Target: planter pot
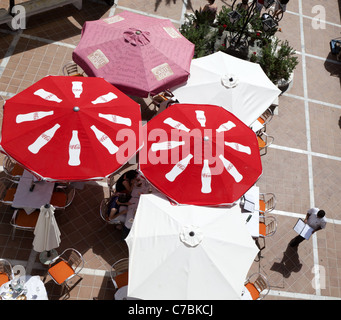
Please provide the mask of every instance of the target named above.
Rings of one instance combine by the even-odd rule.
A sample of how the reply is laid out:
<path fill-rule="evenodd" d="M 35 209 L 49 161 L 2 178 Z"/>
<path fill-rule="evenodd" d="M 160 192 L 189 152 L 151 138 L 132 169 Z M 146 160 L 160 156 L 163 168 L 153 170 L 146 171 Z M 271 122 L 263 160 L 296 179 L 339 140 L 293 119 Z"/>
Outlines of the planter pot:
<path fill-rule="evenodd" d="M 277 87 L 282 91 L 282 94 L 287 91 L 290 90 L 293 85 L 294 73 L 293 71 L 290 75 L 288 80 L 287 81 L 283 79 L 278 81 L 277 83 Z"/>

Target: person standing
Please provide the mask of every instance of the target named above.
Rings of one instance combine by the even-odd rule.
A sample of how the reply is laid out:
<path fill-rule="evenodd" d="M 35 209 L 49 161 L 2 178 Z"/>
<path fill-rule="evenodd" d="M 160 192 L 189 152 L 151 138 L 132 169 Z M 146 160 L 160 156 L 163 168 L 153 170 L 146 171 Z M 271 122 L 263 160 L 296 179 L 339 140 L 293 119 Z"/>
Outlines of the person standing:
<path fill-rule="evenodd" d="M 325 212 L 324 210 L 320 210 L 319 208 L 313 208 L 309 209 L 305 218 L 304 222 L 314 229 L 314 230 L 312 234 L 319 230 L 324 229 L 326 225 Z M 298 235 L 290 241 L 289 245 L 292 247 L 298 246 L 305 238 L 300 235 Z"/>

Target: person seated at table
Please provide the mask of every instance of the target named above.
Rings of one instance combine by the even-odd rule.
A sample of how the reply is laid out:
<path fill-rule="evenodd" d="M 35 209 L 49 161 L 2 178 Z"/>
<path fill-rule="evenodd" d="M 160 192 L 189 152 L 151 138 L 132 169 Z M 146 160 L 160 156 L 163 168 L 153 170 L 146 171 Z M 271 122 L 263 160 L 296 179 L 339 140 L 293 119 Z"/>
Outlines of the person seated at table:
<path fill-rule="evenodd" d="M 135 170 L 130 170 L 126 172 L 117 180 L 116 185 L 116 193 L 124 193 L 131 194 L 132 191 L 134 186 L 138 181 L 139 180 L 138 176 L 138 172 Z"/>
<path fill-rule="evenodd" d="M 110 223 L 115 224 L 116 224 L 116 228 L 120 230 L 122 229 L 122 225 L 125 221 L 125 215 L 128 211 L 128 207 L 131 203 L 129 201 L 131 198 L 131 196 L 127 194 L 119 194 L 121 195 L 116 195 L 112 197 L 108 206 L 108 219 Z"/>

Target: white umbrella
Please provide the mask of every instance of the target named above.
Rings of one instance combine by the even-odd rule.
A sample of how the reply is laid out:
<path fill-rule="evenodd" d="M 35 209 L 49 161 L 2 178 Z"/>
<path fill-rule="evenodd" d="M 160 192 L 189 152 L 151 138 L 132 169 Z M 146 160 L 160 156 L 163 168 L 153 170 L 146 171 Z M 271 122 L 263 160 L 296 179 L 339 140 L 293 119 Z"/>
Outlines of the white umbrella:
<path fill-rule="evenodd" d="M 55 218 L 54 213 L 55 208 L 51 205 L 48 204 L 40 207 L 40 212 L 34 232 L 35 236 L 33 242 L 33 247 L 34 251 L 39 252 L 50 251 L 55 248 L 59 247 L 60 241 L 60 236 L 61 234 Z"/>
<path fill-rule="evenodd" d="M 254 122 L 272 103 L 281 92 L 269 79 L 261 68 L 259 64 L 254 63 L 240 59 L 219 51 L 210 55 L 192 60 L 190 71 L 190 76 L 186 84 L 171 88 L 171 91 L 180 103 L 203 104 L 210 104 L 222 106 L 240 119 L 248 126 Z"/>
<path fill-rule="evenodd" d="M 190 299 L 240 299 L 246 276 L 251 265 L 256 255 L 259 250 L 245 226 L 245 220 L 242 216 L 238 207 L 234 207 L 229 209 L 188 205 L 174 206 L 162 195 L 148 194 L 150 195 L 141 195 L 132 229 L 126 239 L 129 249 L 129 265 L 128 296 L 133 298 L 162 300 L 167 299 L 175 299 L 179 300 Z"/>

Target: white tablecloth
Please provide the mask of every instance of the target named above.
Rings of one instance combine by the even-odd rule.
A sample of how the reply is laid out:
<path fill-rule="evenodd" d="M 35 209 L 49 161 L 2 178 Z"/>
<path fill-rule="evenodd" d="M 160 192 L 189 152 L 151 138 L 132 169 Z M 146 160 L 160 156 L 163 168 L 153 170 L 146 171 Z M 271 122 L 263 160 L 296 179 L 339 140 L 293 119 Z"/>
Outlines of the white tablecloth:
<path fill-rule="evenodd" d="M 31 213 L 36 209 L 40 209 L 41 206 L 46 204 L 50 202 L 54 187 L 54 183 L 50 182 L 42 181 L 36 182 L 33 191 L 30 191 L 31 183 L 35 180 L 34 176 L 30 173 L 28 171 L 24 170 L 23 176 L 20 178 L 16 192 L 14 198 L 12 206 L 15 208 L 24 208 L 27 214 Z"/>
<path fill-rule="evenodd" d="M 26 275 L 19 278 L 25 280 L 25 283 L 24 288 L 26 293 L 25 293 L 27 300 L 48 300 L 46 289 L 43 282 L 41 280 L 39 276 L 32 276 Z M 7 282 L 0 287 L 0 296 L 1 296 L 3 300 L 14 300 L 12 296 L 11 295 L 13 292 L 9 285 L 10 283 L 11 282 Z"/>
<path fill-rule="evenodd" d="M 246 226 L 252 236 L 252 237 L 257 238 L 259 237 L 259 187 L 255 186 L 253 186 L 244 194 L 249 197 L 253 198 L 255 206 L 254 207 L 254 212 L 250 212 L 243 210 L 241 210 L 241 214 L 245 217 Z M 248 217 L 251 213 L 251 218 L 247 223 L 246 221 Z"/>

